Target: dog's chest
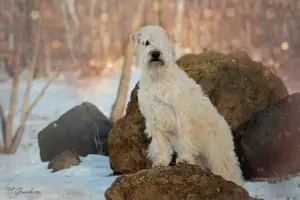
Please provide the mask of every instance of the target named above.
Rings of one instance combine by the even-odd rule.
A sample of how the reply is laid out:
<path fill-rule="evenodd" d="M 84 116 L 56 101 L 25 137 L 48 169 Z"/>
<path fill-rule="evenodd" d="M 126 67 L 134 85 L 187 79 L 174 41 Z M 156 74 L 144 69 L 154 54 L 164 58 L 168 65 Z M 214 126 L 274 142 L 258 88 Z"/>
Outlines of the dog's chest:
<path fill-rule="evenodd" d="M 144 89 L 141 87 L 138 93 L 139 106 L 142 114 L 145 118 L 147 122 L 148 121 L 152 123 L 152 125 L 156 126 L 156 127 L 166 131 L 173 132 L 174 132 L 176 125 L 176 116 L 174 111 L 170 104 L 169 100 L 170 96 L 168 96 L 168 93 L 161 88 L 150 88 Z"/>

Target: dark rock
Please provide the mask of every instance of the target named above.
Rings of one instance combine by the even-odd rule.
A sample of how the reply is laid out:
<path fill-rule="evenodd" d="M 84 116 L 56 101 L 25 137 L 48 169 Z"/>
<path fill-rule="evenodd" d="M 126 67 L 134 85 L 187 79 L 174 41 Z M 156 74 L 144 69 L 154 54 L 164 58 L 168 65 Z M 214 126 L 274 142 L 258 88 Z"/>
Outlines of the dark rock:
<path fill-rule="evenodd" d="M 108 134 L 112 127 L 112 124 L 102 112 L 94 105 L 87 102 L 85 102 L 80 105 L 76 106 L 68 111 L 41 131 L 39 132 L 38 137 L 38 142 L 40 150 L 40 156 L 42 161 L 49 161 L 59 154 L 65 150 L 76 150 L 79 156 L 86 156 L 89 154 L 99 154 L 107 156 L 108 154 L 108 147 L 107 140 Z"/>
<path fill-rule="evenodd" d="M 105 193 L 106 200 L 159 200 L 157 199 L 166 200 L 208 200 L 250 200 L 251 198 L 246 190 L 232 182 L 224 180 L 221 176 L 215 175 L 207 169 L 204 169 L 198 166 L 190 165 L 182 165 L 160 168 L 153 168 L 141 171 L 135 174 L 129 175 L 123 175 L 117 178 L 115 182 L 111 186 Z"/>
<path fill-rule="evenodd" d="M 254 180 L 267 180 L 271 181 L 275 180 L 286 179 L 295 175 L 300 172 L 300 114 L 300 93 L 295 93 L 281 100 L 272 106 L 254 115 L 250 120 L 235 131 L 237 136 L 236 149 L 237 154 L 240 158 L 240 161 L 246 178 Z"/>
<path fill-rule="evenodd" d="M 226 55 L 216 52 L 208 52 L 196 55 L 188 54 L 177 61 L 180 67 L 184 69 L 190 77 L 192 77 L 197 83 L 202 85 L 203 89 L 221 114 L 225 117 L 231 128 L 234 129 L 245 122 L 255 113 L 266 108 L 281 99 L 288 95 L 287 89 L 279 78 L 260 63 L 254 62 L 244 52 L 237 52 Z M 151 164 L 146 157 L 146 150 L 149 143 L 144 133 L 145 128 L 144 119 L 139 110 L 137 94 L 138 83 L 131 94 L 131 98 L 124 117 L 117 121 L 109 136 L 109 154 L 111 167 L 116 174 L 129 173 L 133 173 L 143 169 L 149 168 Z"/>
<path fill-rule="evenodd" d="M 53 169 L 52 173 L 53 172 L 54 172 L 75 166 L 79 165 L 81 162 L 81 161 L 77 153 L 73 150 L 74 151 L 64 151 L 60 154 L 56 156 L 50 161 L 48 165 L 48 169 Z"/>

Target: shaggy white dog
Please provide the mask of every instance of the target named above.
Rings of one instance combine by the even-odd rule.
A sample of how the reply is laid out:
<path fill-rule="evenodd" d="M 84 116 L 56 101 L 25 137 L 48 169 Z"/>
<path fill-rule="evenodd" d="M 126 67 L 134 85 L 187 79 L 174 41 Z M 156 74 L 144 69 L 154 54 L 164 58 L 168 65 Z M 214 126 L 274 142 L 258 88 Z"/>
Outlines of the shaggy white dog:
<path fill-rule="evenodd" d="M 130 36 L 134 43 L 139 55 L 139 64 L 142 69 L 139 85 L 138 95 L 140 110 L 146 121 L 146 128 L 145 132 L 148 137 L 152 139 L 148 151 L 148 157 L 153 162 L 153 166 L 169 166 L 172 156 L 173 150 L 177 152 L 177 158 L 176 163 L 187 163 L 207 167 L 216 174 L 220 175 L 226 180 L 232 181 L 240 185 L 244 182 L 237 158 L 234 151 L 233 137 L 229 127 L 225 120 L 217 111 L 209 99 L 203 92 L 201 88 L 193 79 L 189 78 L 185 72 L 176 65 L 171 43 L 169 39 L 169 34 L 162 27 L 149 25 L 141 28 L 140 30 Z"/>

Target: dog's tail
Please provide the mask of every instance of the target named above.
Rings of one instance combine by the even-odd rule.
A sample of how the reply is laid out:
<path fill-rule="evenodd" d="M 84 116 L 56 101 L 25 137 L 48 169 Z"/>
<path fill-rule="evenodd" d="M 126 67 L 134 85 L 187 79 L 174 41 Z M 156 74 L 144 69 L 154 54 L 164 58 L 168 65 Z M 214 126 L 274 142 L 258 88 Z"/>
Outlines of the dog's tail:
<path fill-rule="evenodd" d="M 213 137 L 210 142 L 206 144 L 207 146 L 205 154 L 207 158 L 208 164 L 213 173 L 220 175 L 226 180 L 234 182 L 242 187 L 244 184 L 244 180 L 238 159 L 235 153 L 234 148 L 233 136 L 226 122 L 221 121 L 221 125 L 218 131 L 214 132 L 218 134 L 210 136 Z"/>

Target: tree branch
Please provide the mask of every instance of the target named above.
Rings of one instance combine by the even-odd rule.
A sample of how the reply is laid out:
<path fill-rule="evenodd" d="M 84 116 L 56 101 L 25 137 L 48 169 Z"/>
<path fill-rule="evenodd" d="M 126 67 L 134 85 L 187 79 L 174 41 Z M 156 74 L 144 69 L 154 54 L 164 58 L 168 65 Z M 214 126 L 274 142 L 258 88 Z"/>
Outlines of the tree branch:
<path fill-rule="evenodd" d="M 14 63 L 14 73 L 12 83 L 11 95 L 10 100 L 10 106 L 9 111 L 6 122 L 6 129 L 5 133 L 6 137 L 5 138 L 4 144 L 5 152 L 11 146 L 13 129 L 13 122 L 16 109 L 17 99 L 17 95 L 19 83 L 20 63 L 20 58 L 22 54 L 23 46 L 24 24 L 25 26 L 25 14 L 23 14 L 20 28 L 19 37 L 19 43 L 17 51 L 17 56 Z M 24 13 L 26 13 L 25 10 Z"/>
<path fill-rule="evenodd" d="M 5 141 L 6 133 L 6 121 L 4 112 L 3 107 L 0 103 L 0 117 L 2 130 L 3 138 L 3 144 L 5 144 L 4 141 Z M 0 154 L 1 152 L 1 147 L 4 148 L 0 142 Z"/>
<path fill-rule="evenodd" d="M 21 140 L 25 127 L 25 123 L 27 120 L 32 110 L 38 103 L 45 93 L 51 84 L 59 77 L 60 73 L 60 70 L 56 75 L 51 78 L 44 87 L 34 101 L 29 107 L 29 108 L 25 115 L 23 122 L 22 120 L 15 134 L 15 136 L 13 140 L 12 144 L 9 149 L 8 153 L 14 153 L 16 152 Z"/>
<path fill-rule="evenodd" d="M 67 6 L 69 13 L 70 14 L 73 21 L 75 25 L 76 30 L 79 26 L 80 25 L 79 20 L 76 13 L 75 2 L 75 0 L 66 0 L 65 2 Z"/>
<path fill-rule="evenodd" d="M 73 62 L 75 62 L 77 63 L 78 61 L 75 54 L 74 47 L 73 43 L 74 35 L 70 29 L 70 27 L 67 18 L 67 6 L 69 5 L 69 1 L 67 0 L 65 0 L 63 4 L 62 5 L 63 20 L 64 22 L 66 33 L 66 41 L 68 45 Z"/>
<path fill-rule="evenodd" d="M 131 74 L 132 58 L 133 60 L 134 50 L 134 46 L 130 40 L 128 39 L 125 51 L 123 67 L 117 94 L 117 97 L 115 102 L 112 108 L 111 117 L 112 122 L 115 123 L 118 119 L 122 117 L 123 112 L 126 106 L 126 102 L 128 90 L 128 86 Z M 136 31 L 140 27 L 143 22 L 144 18 L 142 17 L 144 12 L 144 6 L 146 2 L 145 0 L 140 0 L 138 6 L 137 11 L 134 17 L 134 19 L 132 23 L 132 31 Z"/>
<path fill-rule="evenodd" d="M 28 103 L 30 95 L 30 90 L 32 86 L 32 83 L 34 75 L 36 65 L 37 61 L 37 57 L 40 45 L 41 37 L 41 24 L 42 20 L 40 19 L 39 18 L 38 26 L 36 42 L 33 53 L 32 61 L 30 67 L 29 65 L 29 69 L 27 77 L 27 85 L 24 94 L 22 109 L 21 123 L 23 123 L 25 121 L 25 117 L 27 112 L 28 107 Z"/>
<path fill-rule="evenodd" d="M 21 139 L 24 130 L 24 126 L 28 116 L 27 117 L 28 107 L 28 103 L 30 95 L 30 91 L 32 86 L 32 83 L 34 75 L 37 58 L 38 53 L 41 39 L 41 24 L 42 20 L 40 19 L 39 18 L 38 27 L 36 42 L 33 53 L 32 61 L 30 66 L 29 66 L 27 78 L 27 85 L 24 94 L 22 109 L 21 113 L 21 119 L 20 124 L 14 136 L 14 138 L 8 152 L 10 153 L 14 153 L 17 149 L 19 145 L 20 142 L 16 142 L 16 141 Z M 10 149 L 13 149 L 14 152 L 10 152 L 13 151 Z"/>
<path fill-rule="evenodd" d="M 5 149 L 3 145 L 0 145 L 0 154 L 4 154 L 5 153 Z"/>

